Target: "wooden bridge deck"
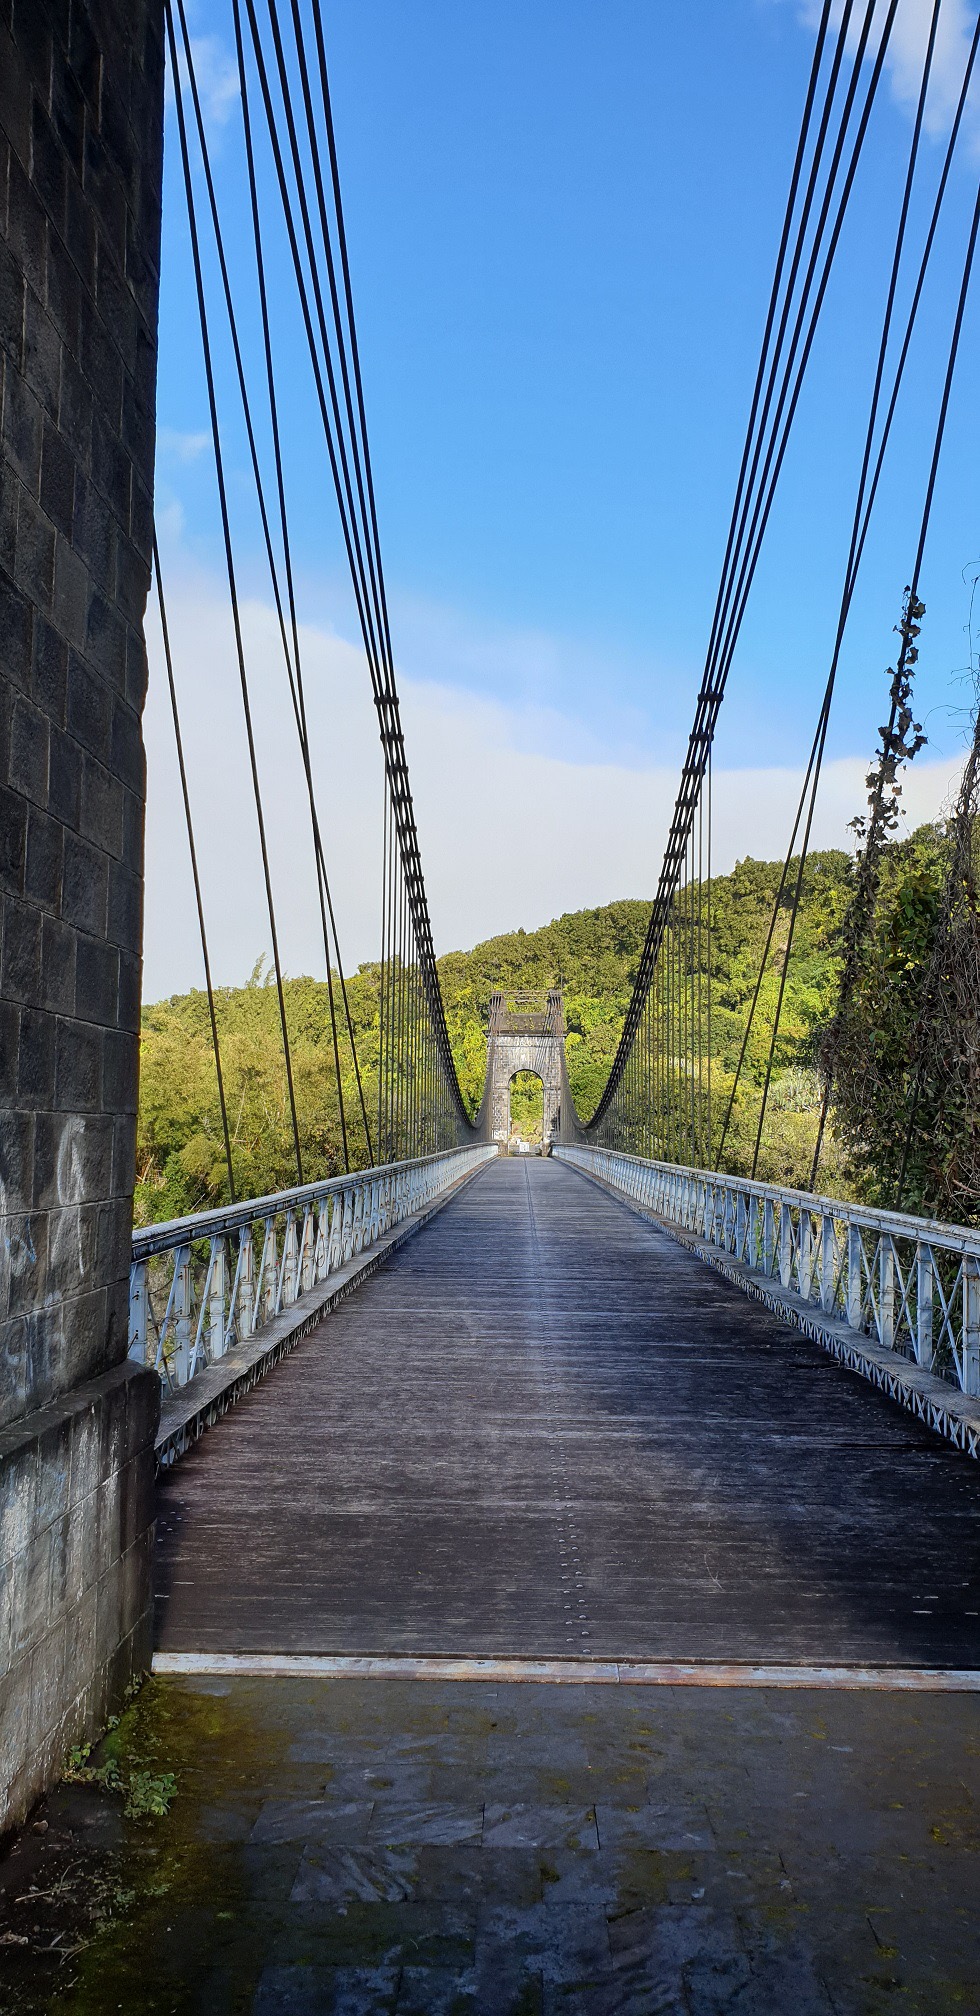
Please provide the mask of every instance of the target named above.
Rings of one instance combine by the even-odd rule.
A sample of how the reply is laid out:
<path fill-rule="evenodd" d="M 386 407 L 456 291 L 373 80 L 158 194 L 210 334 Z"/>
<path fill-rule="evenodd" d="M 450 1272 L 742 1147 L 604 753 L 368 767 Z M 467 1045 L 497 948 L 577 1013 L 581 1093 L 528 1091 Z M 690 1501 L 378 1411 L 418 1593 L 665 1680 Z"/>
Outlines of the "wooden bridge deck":
<path fill-rule="evenodd" d="M 175 1467 L 160 1493 L 158 1643 L 167 1651 L 620 1658 L 970 1667 L 980 1666 L 980 1470 L 575 1171 L 552 1161 L 493 1162 Z"/>

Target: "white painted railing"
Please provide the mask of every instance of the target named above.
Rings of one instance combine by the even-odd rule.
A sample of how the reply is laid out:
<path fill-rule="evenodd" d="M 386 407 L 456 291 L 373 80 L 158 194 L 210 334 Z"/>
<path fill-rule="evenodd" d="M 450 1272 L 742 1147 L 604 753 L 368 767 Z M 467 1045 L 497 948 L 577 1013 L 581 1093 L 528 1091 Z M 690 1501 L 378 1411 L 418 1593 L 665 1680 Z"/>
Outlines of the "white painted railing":
<path fill-rule="evenodd" d="M 835 1318 L 972 1396 L 980 1395 L 980 1232 L 716 1173 L 645 1160 L 612 1150 L 569 1144 L 554 1149 L 556 1157 L 585 1169 L 637 1204 L 742 1263 L 753 1274 L 771 1279 L 827 1317 Z"/>
<path fill-rule="evenodd" d="M 493 1146 L 481 1144 L 358 1172 L 134 1232 L 130 1284 L 129 1357 L 155 1368 L 170 1391 L 185 1385 L 199 1371 L 254 1334 L 307 1291 L 369 1249 L 403 1221 L 427 1205 L 471 1169 L 497 1153 Z"/>

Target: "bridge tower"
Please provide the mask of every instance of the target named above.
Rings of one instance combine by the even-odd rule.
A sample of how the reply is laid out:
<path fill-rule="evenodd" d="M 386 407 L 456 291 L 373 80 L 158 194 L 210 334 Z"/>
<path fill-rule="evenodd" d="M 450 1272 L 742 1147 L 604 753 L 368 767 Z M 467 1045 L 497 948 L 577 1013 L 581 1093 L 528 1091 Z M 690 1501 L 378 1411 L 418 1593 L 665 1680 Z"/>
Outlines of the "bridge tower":
<path fill-rule="evenodd" d="M 492 994 L 488 1030 L 488 1080 L 490 1096 L 491 1139 L 505 1147 L 509 1138 L 510 1086 L 517 1073 L 530 1072 L 540 1077 L 543 1087 L 542 1145 L 546 1150 L 559 1133 L 564 1079 L 564 1011 L 561 991 L 514 990 Z"/>
<path fill-rule="evenodd" d="M 140 1005 L 144 772 L 141 720 L 146 681 L 143 620 L 150 575 L 163 129 L 163 0 L 14 0 L 0 11 L 0 1215 L 0 1828 L 21 1818 L 73 1742 L 96 1732 L 151 1653 L 154 1437 L 160 1399 L 156 1376 L 126 1358 Z"/>

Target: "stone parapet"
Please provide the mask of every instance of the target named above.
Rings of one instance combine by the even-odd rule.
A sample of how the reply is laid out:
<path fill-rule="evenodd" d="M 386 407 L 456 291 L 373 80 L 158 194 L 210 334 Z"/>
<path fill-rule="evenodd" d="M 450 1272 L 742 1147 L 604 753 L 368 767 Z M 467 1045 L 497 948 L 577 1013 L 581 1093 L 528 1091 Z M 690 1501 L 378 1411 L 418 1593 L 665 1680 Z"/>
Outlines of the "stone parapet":
<path fill-rule="evenodd" d="M 153 1374 L 128 1363 L 76 1388 L 65 1399 L 0 1432 L 0 1830 L 23 1817 L 72 1744 L 93 1737 L 135 1673 L 148 1669 L 152 1648 L 153 1449 L 160 1406 L 159 1382 Z"/>

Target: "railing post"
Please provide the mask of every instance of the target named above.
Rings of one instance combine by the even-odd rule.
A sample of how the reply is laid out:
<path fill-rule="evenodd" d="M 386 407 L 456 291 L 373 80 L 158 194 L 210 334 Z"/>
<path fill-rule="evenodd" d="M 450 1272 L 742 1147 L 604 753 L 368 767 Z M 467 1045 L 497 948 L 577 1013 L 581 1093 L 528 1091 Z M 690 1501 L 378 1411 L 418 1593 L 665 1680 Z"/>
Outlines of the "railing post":
<path fill-rule="evenodd" d="M 299 1293 L 305 1293 L 314 1285 L 315 1275 L 315 1207 L 311 1200 L 304 1209 L 299 1261 Z"/>
<path fill-rule="evenodd" d="M 747 1248 L 748 1265 L 753 1269 L 758 1268 L 759 1250 L 758 1201 L 754 1194 L 750 1194 L 747 1201 L 748 1207 Z"/>
<path fill-rule="evenodd" d="M 785 1290 L 792 1286 L 792 1217 L 790 1205 L 784 1197 L 780 1203 L 779 1234 L 779 1277 L 781 1285 Z M 803 1214 L 801 1210 L 800 1219 L 800 1227 L 802 1230 Z"/>
<path fill-rule="evenodd" d="M 746 1253 L 747 1203 L 745 1194 L 739 1187 L 735 1194 L 735 1218 L 732 1251 L 737 1258 L 742 1259 Z"/>
<path fill-rule="evenodd" d="M 208 1332 L 209 1354 L 212 1362 L 223 1356 L 227 1348 L 227 1332 L 225 1307 L 227 1292 L 227 1242 L 224 1235 L 218 1235 L 212 1242 L 213 1262 L 211 1273 L 211 1286 L 208 1317 Z"/>
<path fill-rule="evenodd" d="M 836 1304 L 837 1286 L 837 1243 L 834 1218 L 831 1213 L 824 1211 L 821 1215 L 820 1248 L 820 1305 L 824 1313 L 833 1313 Z"/>
<path fill-rule="evenodd" d="M 807 1301 L 811 1300 L 813 1257 L 812 1221 L 811 1213 L 808 1207 L 801 1207 L 798 1229 L 797 1260 L 797 1276 L 798 1290 L 802 1298 Z"/>
<path fill-rule="evenodd" d="M 963 1256 L 963 1321 L 962 1348 L 963 1360 L 962 1389 L 969 1397 L 980 1395 L 980 1264 L 973 1256 Z"/>
<path fill-rule="evenodd" d="M 295 1211 L 290 1207 L 286 1212 L 281 1260 L 277 1269 L 278 1278 L 274 1308 L 275 1314 L 295 1301 L 297 1293 L 299 1259 L 295 1215 Z"/>
<path fill-rule="evenodd" d="M 878 1317 L 877 1326 L 879 1342 L 886 1348 L 894 1348 L 895 1332 L 895 1257 L 893 1240 L 890 1235 L 882 1231 L 879 1236 L 878 1263 Z"/>
<path fill-rule="evenodd" d="M 863 1285 L 862 1280 L 862 1245 L 859 1226 L 849 1218 L 847 1225 L 847 1320 L 851 1328 L 860 1330 L 862 1326 Z"/>
<path fill-rule="evenodd" d="M 917 1245 L 916 1264 L 916 1332 L 915 1339 L 916 1361 L 922 1369 L 931 1370 L 934 1361 L 933 1318 L 934 1265 L 932 1250 L 925 1242 L 919 1241 Z"/>
<path fill-rule="evenodd" d="M 147 1298 L 147 1261 L 138 1260 L 131 1263 L 130 1274 L 128 1357 L 145 1366 L 147 1360 L 146 1354 L 148 1321 Z"/>
<path fill-rule="evenodd" d="M 761 1264 L 764 1275 L 769 1276 L 773 1273 L 775 1246 L 774 1204 L 771 1197 L 767 1196 L 763 1201 L 762 1216 Z"/>
<path fill-rule="evenodd" d="M 255 1326 L 254 1244 L 251 1225 L 246 1225 L 239 1233 L 239 1262 L 237 1272 L 237 1309 L 235 1317 L 238 1339 L 242 1341 L 253 1334 Z"/>
<path fill-rule="evenodd" d="M 174 1340 L 172 1363 L 170 1370 L 173 1385 L 180 1386 L 187 1382 L 192 1341 L 192 1303 L 191 1244 L 183 1244 L 175 1252 L 173 1297 L 171 1307 L 172 1332 Z"/>
<path fill-rule="evenodd" d="M 329 1236 L 327 1262 L 327 1273 L 334 1272 L 343 1264 L 343 1217 L 346 1192 L 335 1193 L 329 1203 Z"/>

